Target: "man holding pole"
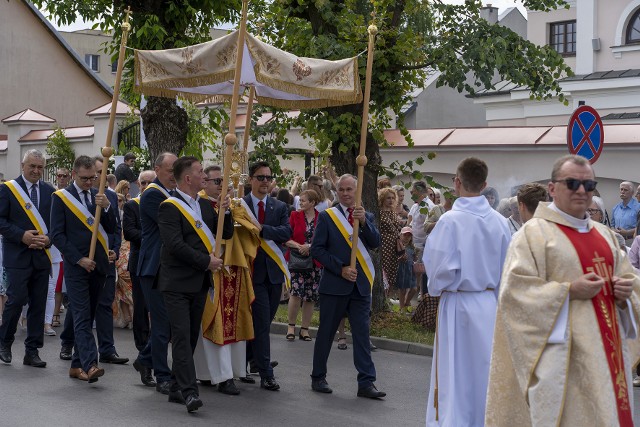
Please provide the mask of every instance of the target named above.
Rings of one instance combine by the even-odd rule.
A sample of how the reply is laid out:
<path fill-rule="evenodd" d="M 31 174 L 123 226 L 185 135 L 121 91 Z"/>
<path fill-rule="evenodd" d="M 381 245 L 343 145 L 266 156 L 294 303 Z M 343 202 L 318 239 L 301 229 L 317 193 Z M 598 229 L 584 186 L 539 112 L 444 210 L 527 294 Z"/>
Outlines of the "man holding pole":
<path fill-rule="evenodd" d="M 312 389 L 317 392 L 326 393 L 333 392 L 326 380 L 328 358 L 338 325 L 347 313 L 351 325 L 354 349 L 354 364 L 358 372 L 358 397 L 381 398 L 387 395 L 375 387 L 376 371 L 371 356 L 369 336 L 370 323 L 371 290 L 373 283 L 373 265 L 367 251 L 380 246 L 380 235 L 374 223 L 374 215 L 366 212 L 362 206 L 356 206 L 357 179 L 349 174 L 339 177 L 337 184 L 339 204 L 320 213 L 311 248 L 311 255 L 325 267 L 319 283 L 320 303 L 320 323 L 314 349 L 312 379 Z M 357 261 L 356 268 L 350 267 L 351 241 L 354 220 L 358 220 L 360 231 L 357 246 Z"/>

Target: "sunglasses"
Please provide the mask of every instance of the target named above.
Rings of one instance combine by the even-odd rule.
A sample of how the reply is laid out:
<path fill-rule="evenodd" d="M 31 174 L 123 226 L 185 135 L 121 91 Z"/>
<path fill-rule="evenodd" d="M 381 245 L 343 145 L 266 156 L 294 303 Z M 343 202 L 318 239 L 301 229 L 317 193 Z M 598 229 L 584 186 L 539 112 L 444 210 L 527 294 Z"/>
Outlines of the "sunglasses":
<path fill-rule="evenodd" d="M 597 181 L 593 180 L 580 180 L 572 178 L 567 178 L 567 179 L 552 181 L 555 182 L 562 182 L 566 185 L 569 190 L 573 191 L 577 191 L 580 187 L 580 186 L 584 186 L 585 192 L 591 192 L 595 190 L 597 185 Z"/>
<path fill-rule="evenodd" d="M 273 181 L 274 177 L 271 175 L 257 175 L 252 177 L 254 178 L 261 182 L 265 181 L 269 182 Z"/>
<path fill-rule="evenodd" d="M 223 178 L 208 178 L 210 179 L 205 179 L 206 182 L 212 182 L 216 185 L 220 185 L 223 181 Z"/>
<path fill-rule="evenodd" d="M 151 182 L 147 181 L 140 181 L 140 184 L 143 185 L 147 185 Z"/>
<path fill-rule="evenodd" d="M 57 174 L 57 177 L 60 178 L 66 178 L 70 175 L 66 174 Z"/>
<path fill-rule="evenodd" d="M 77 176 L 78 179 L 83 182 L 88 182 L 96 180 L 99 177 L 95 176 L 85 177 L 81 176 Z"/>

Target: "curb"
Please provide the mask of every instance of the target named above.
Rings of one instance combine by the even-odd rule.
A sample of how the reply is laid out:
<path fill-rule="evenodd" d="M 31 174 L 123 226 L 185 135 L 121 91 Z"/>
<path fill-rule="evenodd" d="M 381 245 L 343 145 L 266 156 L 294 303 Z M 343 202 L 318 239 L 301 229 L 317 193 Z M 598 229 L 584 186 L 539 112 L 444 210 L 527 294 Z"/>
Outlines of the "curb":
<path fill-rule="evenodd" d="M 370 336 L 370 338 L 373 344 L 380 349 L 424 356 L 433 356 L 433 347 L 428 345 L 421 344 L 397 340 Z M 288 325 L 284 323 L 273 322 L 269 331 L 273 334 L 286 335 L 288 327 Z M 317 333 L 317 328 L 313 327 L 309 327 L 309 335 L 313 338 L 315 338 Z M 351 334 L 347 331 L 347 342 L 352 344 Z"/>

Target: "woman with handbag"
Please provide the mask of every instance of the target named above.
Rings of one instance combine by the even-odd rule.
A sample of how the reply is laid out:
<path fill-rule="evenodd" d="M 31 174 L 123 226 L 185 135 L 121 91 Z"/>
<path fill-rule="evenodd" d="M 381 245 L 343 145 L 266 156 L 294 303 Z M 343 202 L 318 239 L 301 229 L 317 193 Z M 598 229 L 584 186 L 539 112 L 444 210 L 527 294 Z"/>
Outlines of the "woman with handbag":
<path fill-rule="evenodd" d="M 289 222 L 292 230 L 292 238 L 285 244 L 289 249 L 285 255 L 291 275 L 291 288 L 288 306 L 288 318 L 289 322 L 286 338 L 289 342 L 295 340 L 295 323 L 302 301 L 302 321 L 298 339 L 305 341 L 311 341 L 308 330 L 312 316 L 314 304 L 319 300 L 318 288 L 321 270 L 321 265 L 312 259 L 309 251 L 316 225 L 318 212 L 315 208 L 320 201 L 320 195 L 314 190 L 306 190 L 301 193 L 299 202 L 300 210 L 291 213 Z"/>

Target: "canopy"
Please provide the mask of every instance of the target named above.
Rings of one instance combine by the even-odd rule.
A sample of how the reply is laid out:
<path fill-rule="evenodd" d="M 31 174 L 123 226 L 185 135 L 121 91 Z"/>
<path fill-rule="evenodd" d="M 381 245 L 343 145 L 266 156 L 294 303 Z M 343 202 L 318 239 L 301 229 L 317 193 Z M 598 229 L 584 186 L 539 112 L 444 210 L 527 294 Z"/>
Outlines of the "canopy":
<path fill-rule="evenodd" d="M 333 61 L 295 56 L 265 43 L 245 32 L 240 83 L 240 94 L 249 86 L 255 86 L 257 101 L 264 105 L 282 108 L 320 108 L 358 103 L 363 101 L 358 72 L 357 57 Z M 137 92 L 150 96 L 173 97 L 179 96 L 196 102 L 218 96 L 230 98 L 233 92 L 233 85 L 239 29 L 221 38 L 204 43 L 183 48 L 160 50 L 135 50 L 135 88 Z"/>

